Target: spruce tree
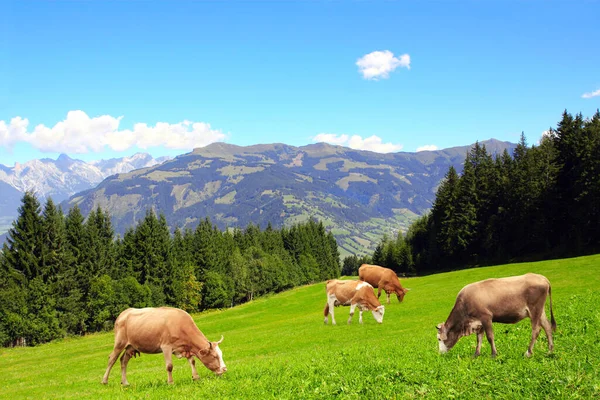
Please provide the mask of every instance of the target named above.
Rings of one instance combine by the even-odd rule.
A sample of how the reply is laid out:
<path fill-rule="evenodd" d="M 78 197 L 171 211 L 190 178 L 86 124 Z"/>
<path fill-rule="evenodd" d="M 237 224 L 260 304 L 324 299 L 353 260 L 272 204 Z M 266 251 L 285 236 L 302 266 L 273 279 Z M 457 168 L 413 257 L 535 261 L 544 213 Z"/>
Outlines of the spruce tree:
<path fill-rule="evenodd" d="M 27 281 L 31 280 L 42 274 L 42 221 L 40 214 L 40 205 L 37 199 L 33 193 L 28 191 L 24 195 L 21 201 L 21 205 L 18 209 L 18 215 L 8 232 L 6 250 L 4 254 L 7 264 L 9 268 L 22 274 Z"/>

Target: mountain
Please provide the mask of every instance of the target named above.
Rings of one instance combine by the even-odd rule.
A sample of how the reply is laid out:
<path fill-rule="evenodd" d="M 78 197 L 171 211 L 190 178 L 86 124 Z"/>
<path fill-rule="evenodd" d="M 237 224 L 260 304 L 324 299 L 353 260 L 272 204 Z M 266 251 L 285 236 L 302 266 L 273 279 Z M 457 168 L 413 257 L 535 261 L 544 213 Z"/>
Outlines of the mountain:
<path fill-rule="evenodd" d="M 170 226 L 194 228 L 199 221 L 207 216 L 222 229 L 235 226 L 244 227 L 251 223 L 257 224 L 264 228 L 269 222 L 277 227 L 299 222 L 311 217 L 319 218 L 336 236 L 343 255 L 371 251 L 384 233 L 393 234 L 400 230 L 404 231 L 415 218 L 431 207 L 438 186 L 451 164 L 461 172 L 465 156 L 471 146 L 464 146 L 435 151 L 426 151 L 415 153 L 401 152 L 384 154 L 357 150 L 321 143 L 298 147 L 281 144 L 264 144 L 245 147 L 222 143 L 214 143 L 157 165 L 111 176 L 94 188 L 75 194 L 62 204 L 65 210 L 77 203 L 84 215 L 98 206 L 110 212 L 116 232 L 122 234 L 144 216 L 148 208 L 164 213 Z M 491 154 L 497 154 L 508 148 L 511 152 L 517 145 L 492 139 L 482 142 Z"/>
<path fill-rule="evenodd" d="M 117 158 L 86 163 L 80 160 L 73 159 L 63 153 L 55 160 L 47 158 L 32 160 L 22 164 L 17 163 L 11 168 L 0 164 L 0 190 L 2 194 L 0 198 L 0 233 L 5 232 L 12 221 L 17 216 L 17 212 L 23 193 L 28 190 L 33 190 L 41 201 L 48 197 L 52 197 L 55 202 L 63 201 L 75 193 L 92 188 L 108 176 L 158 164 L 170 158 L 164 157 L 156 159 L 145 153 L 138 153 L 131 157 Z"/>

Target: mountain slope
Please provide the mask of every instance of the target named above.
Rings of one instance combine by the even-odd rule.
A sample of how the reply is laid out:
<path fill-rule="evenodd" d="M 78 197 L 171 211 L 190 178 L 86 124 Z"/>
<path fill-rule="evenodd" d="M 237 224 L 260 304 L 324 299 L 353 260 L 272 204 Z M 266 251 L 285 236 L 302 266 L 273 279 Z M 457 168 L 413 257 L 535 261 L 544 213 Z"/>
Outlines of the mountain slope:
<path fill-rule="evenodd" d="M 143 216 L 148 208 L 164 213 L 170 226 L 194 228 L 200 219 L 208 217 L 222 229 L 233 226 L 245 227 L 249 222 L 265 227 L 269 222 L 276 226 L 284 226 L 314 217 L 318 218 L 334 232 L 344 255 L 372 250 L 384 232 L 393 234 L 399 230 L 405 230 L 414 218 L 430 208 L 440 181 L 451 164 L 460 170 L 470 145 L 437 151 L 380 154 L 321 143 L 298 147 L 281 144 L 267 144 L 244 147 L 221 143 L 214 143 L 158 165 L 112 176 L 103 181 L 95 188 L 76 194 L 63 204 L 65 209 L 77 203 L 84 214 L 99 206 L 109 211 L 116 231 L 121 234 Z M 514 148 L 513 144 L 492 140 L 483 142 L 492 154 Z"/>

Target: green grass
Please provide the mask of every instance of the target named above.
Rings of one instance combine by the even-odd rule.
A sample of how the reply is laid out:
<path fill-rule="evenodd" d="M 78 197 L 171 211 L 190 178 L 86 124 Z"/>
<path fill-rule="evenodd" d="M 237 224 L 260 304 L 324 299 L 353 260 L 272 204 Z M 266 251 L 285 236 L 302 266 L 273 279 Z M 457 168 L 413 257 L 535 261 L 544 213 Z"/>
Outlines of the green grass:
<path fill-rule="evenodd" d="M 174 385 L 168 386 L 162 355 L 142 355 L 129 363 L 128 373 L 129 387 L 121 387 L 119 366 L 117 362 L 106 387 L 100 384 L 112 346 L 113 333 L 106 333 L 64 340 L 32 348 L 2 349 L 0 356 L 0 397 L 10 399 L 32 398 L 93 399 L 131 398 L 294 399 L 330 398 L 359 399 L 428 398 L 492 399 L 517 398 L 591 398 L 600 396 L 600 293 L 599 289 L 600 255 L 586 257 L 474 269 L 401 280 L 405 286 L 412 289 L 401 304 L 394 298 L 386 310 L 383 324 L 378 325 L 369 313 L 364 315 L 365 322 L 361 327 L 356 314 L 352 325 L 346 325 L 349 307 L 335 308 L 338 326 L 324 325 L 322 312 L 325 302 L 324 283 L 303 287 L 265 298 L 231 309 L 194 315 L 195 322 L 210 339 L 216 340 L 223 334 L 225 339 L 221 346 L 229 372 L 218 378 L 198 362 L 201 380 L 192 382 L 190 368 L 185 360 L 174 359 Z M 541 332 L 531 359 L 523 358 L 531 333 L 529 319 L 514 325 L 494 324 L 498 357 L 492 360 L 488 343 L 484 340 L 481 357 L 474 359 L 475 336 L 462 338 L 450 352 L 444 355 L 438 354 L 435 325 L 445 320 L 453 305 L 456 294 L 465 284 L 486 278 L 521 274 L 527 272 L 543 273 L 551 280 L 554 311 L 558 326 L 554 354 L 548 354 L 546 336 Z"/>

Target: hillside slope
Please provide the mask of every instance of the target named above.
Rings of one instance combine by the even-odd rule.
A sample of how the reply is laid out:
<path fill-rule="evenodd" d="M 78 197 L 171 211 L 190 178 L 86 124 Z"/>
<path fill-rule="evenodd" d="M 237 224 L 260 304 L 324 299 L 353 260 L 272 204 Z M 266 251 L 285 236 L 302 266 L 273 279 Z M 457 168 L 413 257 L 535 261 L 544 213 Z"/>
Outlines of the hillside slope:
<path fill-rule="evenodd" d="M 349 307 L 335 308 L 339 326 L 324 325 L 322 312 L 325 302 L 324 283 L 303 287 L 222 311 L 214 311 L 194 316 L 195 321 L 209 339 L 226 338 L 221 346 L 229 371 L 219 379 L 199 363 L 200 381 L 193 383 L 189 366 L 185 360 L 174 359 L 174 386 L 168 386 L 162 355 L 142 355 L 129 363 L 128 376 L 131 387 L 121 389 L 118 365 L 113 369 L 107 387 L 99 383 L 106 367 L 107 357 L 112 348 L 113 334 L 107 333 L 56 342 L 33 348 L 3 349 L 0 355 L 0 374 L 3 383 L 2 398 L 267 398 L 473 398 L 591 398 L 598 395 L 600 387 L 600 355 L 597 351 L 600 314 L 596 306 L 600 300 L 597 288 L 597 275 L 600 255 L 475 269 L 401 280 L 411 290 L 402 304 L 394 301 L 387 307 L 383 324 L 379 325 L 366 313 L 364 325 L 357 324 L 357 314 L 352 325 L 346 325 Z M 445 320 L 452 307 L 457 293 L 465 284 L 486 278 L 521 274 L 526 272 L 535 272 L 545 274 L 552 283 L 553 309 L 558 325 L 555 335 L 555 352 L 548 356 L 545 334 L 539 336 L 532 359 L 522 357 L 531 336 L 529 319 L 514 325 L 494 324 L 499 356 L 491 359 L 489 344 L 484 340 L 481 357 L 472 359 L 476 337 L 463 338 L 447 355 L 438 355 L 435 325 Z"/>
<path fill-rule="evenodd" d="M 372 251 L 383 234 L 405 230 L 416 217 L 431 207 L 437 187 L 451 165 L 460 170 L 469 146 L 414 153 L 403 152 L 383 154 L 356 150 L 322 143 L 299 147 L 277 144 L 258 145 L 243 147 L 222 143 L 214 143 L 156 166 L 113 176 L 105 180 L 95 188 L 75 195 L 62 205 L 66 208 L 78 203 L 84 214 L 99 206 L 110 212 L 116 232 L 121 234 L 143 217 L 148 208 L 164 213 L 170 226 L 189 227 L 194 228 L 201 219 L 208 217 L 222 229 L 234 226 L 244 227 L 251 223 L 265 227 L 269 222 L 277 227 L 284 226 L 316 217 L 332 230 L 344 254 Z M 506 149 L 512 150 L 514 144 L 492 140 L 482 142 L 490 153 L 497 154 Z"/>

